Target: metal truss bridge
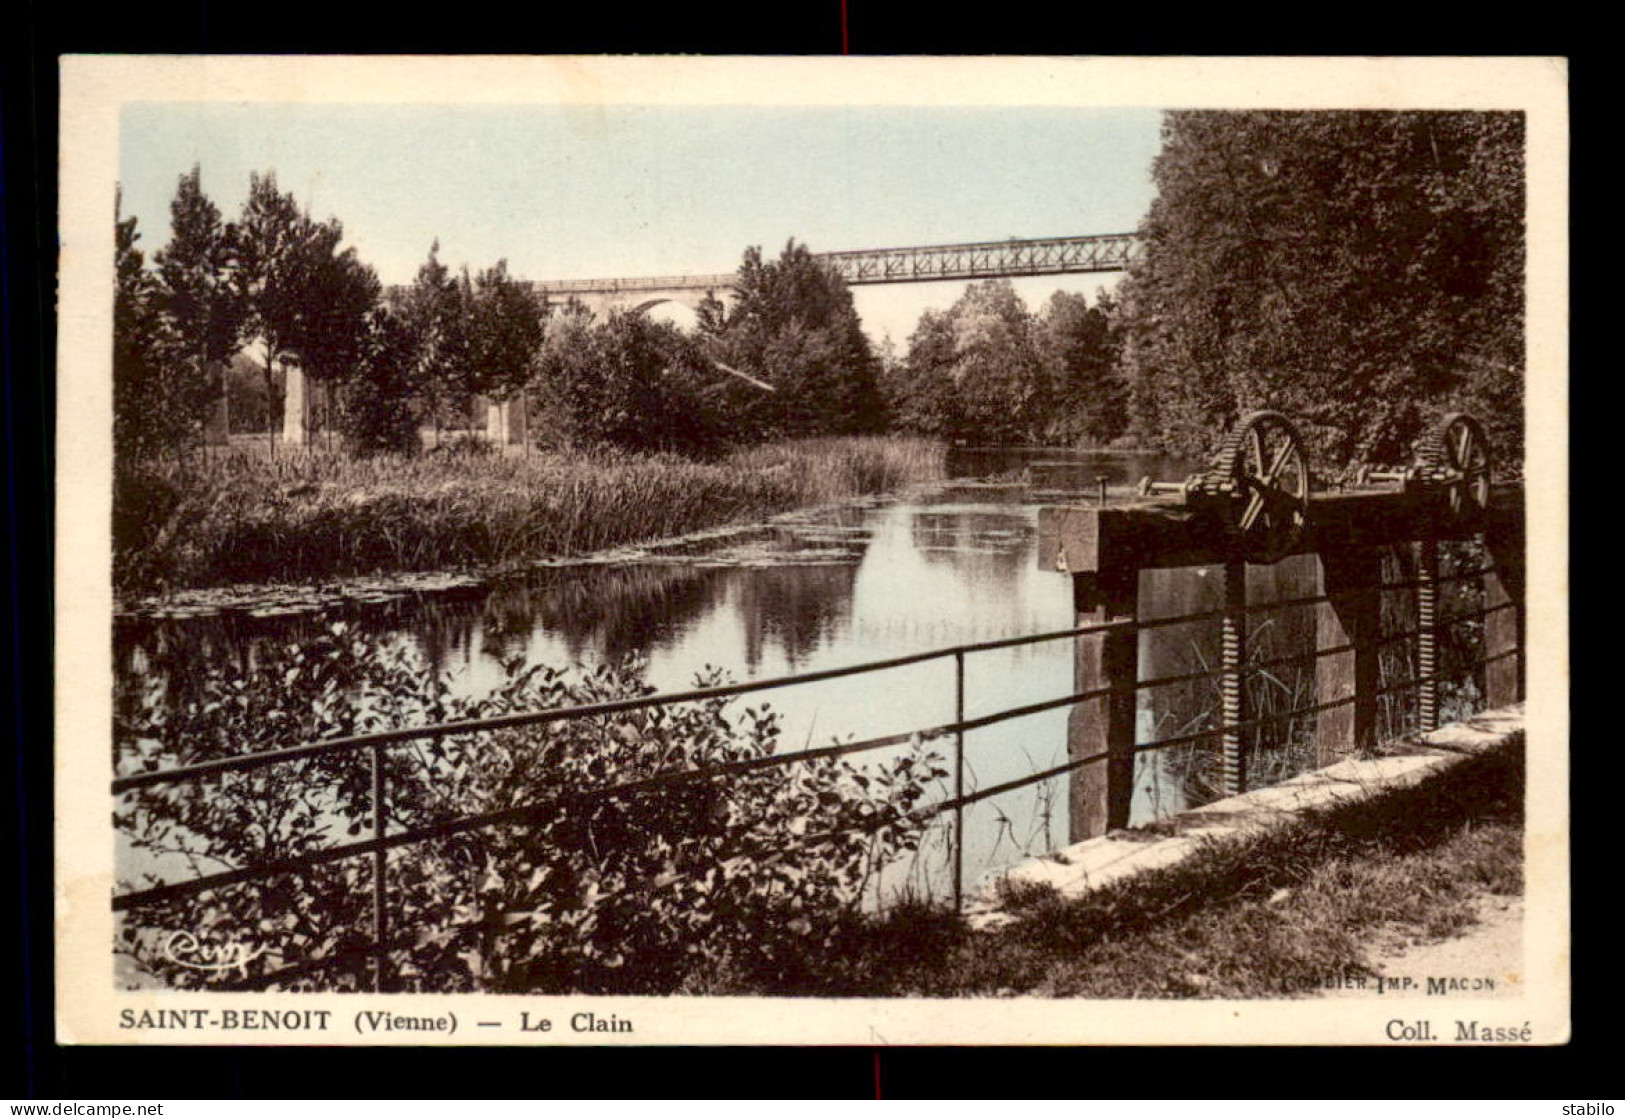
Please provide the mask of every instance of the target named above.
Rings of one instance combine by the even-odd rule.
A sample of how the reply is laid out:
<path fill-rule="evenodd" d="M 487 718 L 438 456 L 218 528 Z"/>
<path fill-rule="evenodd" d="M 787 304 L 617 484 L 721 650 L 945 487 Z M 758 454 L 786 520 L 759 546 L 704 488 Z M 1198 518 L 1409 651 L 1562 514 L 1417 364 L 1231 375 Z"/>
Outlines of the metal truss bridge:
<path fill-rule="evenodd" d="M 813 254 L 851 285 L 899 283 L 1122 271 L 1139 255 L 1142 245 L 1136 234 L 1110 234 L 830 252 Z M 670 300 L 694 304 L 708 293 L 731 290 L 737 281 L 737 273 L 545 281 L 532 283 L 535 292 L 555 298 L 577 297 L 588 303 L 620 303 L 643 306 Z"/>
<path fill-rule="evenodd" d="M 847 251 L 815 254 L 832 267 L 849 285 L 1122 271 L 1138 256 L 1140 241 L 1134 233 L 1000 241 L 886 249 Z"/>

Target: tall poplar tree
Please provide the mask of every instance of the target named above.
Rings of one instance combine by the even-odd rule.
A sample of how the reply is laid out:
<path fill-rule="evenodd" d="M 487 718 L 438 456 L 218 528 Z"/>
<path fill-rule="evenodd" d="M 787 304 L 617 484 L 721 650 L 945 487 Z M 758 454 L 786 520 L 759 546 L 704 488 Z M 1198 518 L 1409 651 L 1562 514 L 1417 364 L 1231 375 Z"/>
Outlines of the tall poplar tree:
<path fill-rule="evenodd" d="M 405 292 L 401 308 L 402 317 L 411 338 L 413 351 L 413 381 L 420 398 L 432 417 L 438 440 L 448 407 L 468 390 L 468 292 L 440 259 L 438 238 L 432 244 L 427 260 L 421 265 L 412 285 Z"/>
<path fill-rule="evenodd" d="M 198 387 L 197 398 L 205 411 L 216 410 L 220 436 L 229 435 L 229 415 L 227 411 L 225 365 L 240 347 L 245 307 L 233 275 L 237 257 L 233 229 L 222 222 L 219 209 L 201 190 L 201 168 L 197 165 L 181 177 L 171 207 L 171 238 L 154 256 L 161 285 L 160 305 L 176 334 L 179 351 Z"/>
<path fill-rule="evenodd" d="M 136 246 L 140 238 L 135 217 L 123 218 L 120 212 L 121 193 L 115 203 L 115 280 L 113 314 L 113 372 L 114 450 L 120 466 L 179 447 L 189 438 L 194 418 L 194 401 L 187 398 L 189 383 L 175 379 L 177 345 L 173 331 L 161 311 L 161 289 L 146 267 L 144 253 Z"/>
<path fill-rule="evenodd" d="M 506 260 L 499 260 L 493 267 L 480 271 L 473 280 L 467 343 L 468 362 L 474 390 L 504 401 L 523 391 L 531 375 L 533 359 L 541 343 L 543 328 L 542 309 L 526 285 L 508 275 Z"/>
<path fill-rule="evenodd" d="M 1049 363 L 1053 400 L 1043 427 L 1050 438 L 1069 443 L 1081 441 L 1100 446 L 1123 434 L 1127 424 L 1127 394 L 1118 369 L 1118 331 L 1113 322 L 1114 300 L 1103 291 L 1092 308 L 1082 294 L 1060 291 L 1053 294 L 1035 325 L 1042 358 Z"/>
<path fill-rule="evenodd" d="M 301 249 L 308 225 L 293 195 L 279 192 L 274 172 L 250 175 L 250 191 L 233 235 L 238 257 L 233 286 L 243 305 L 245 336 L 258 339 L 264 355 L 262 370 L 268 405 L 267 423 L 273 436 L 277 419 L 275 373 L 291 357 L 291 347 L 299 331 L 299 318 L 304 302 Z"/>
<path fill-rule="evenodd" d="M 908 352 L 892 371 L 889 381 L 889 410 L 894 425 L 905 431 L 953 439 L 964 437 L 966 433 L 958 403 L 954 378 L 955 342 L 951 323 L 946 312 L 929 309 L 922 314 L 910 338 Z"/>

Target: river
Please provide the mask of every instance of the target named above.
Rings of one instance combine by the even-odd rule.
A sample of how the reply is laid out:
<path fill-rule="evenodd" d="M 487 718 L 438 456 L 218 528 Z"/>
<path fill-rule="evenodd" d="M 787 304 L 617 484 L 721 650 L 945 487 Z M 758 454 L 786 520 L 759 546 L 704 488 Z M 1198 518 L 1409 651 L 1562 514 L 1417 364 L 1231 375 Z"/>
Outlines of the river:
<path fill-rule="evenodd" d="M 1094 499 L 1099 477 L 1118 490 L 1146 475 L 1183 479 L 1187 464 L 1151 455 L 1024 450 L 953 452 L 947 482 L 893 497 L 781 517 L 766 525 L 704 542 L 626 553 L 613 560 L 540 568 L 522 577 L 273 617 L 238 611 L 183 618 L 126 618 L 116 627 L 116 665 L 121 686 L 155 675 L 178 681 L 202 658 L 228 657 L 249 664 L 260 642 L 297 640 L 340 616 L 381 645 L 410 644 L 468 694 L 488 690 L 501 672 L 498 660 L 519 655 L 528 663 L 593 666 L 637 651 L 647 658 L 649 682 L 662 691 L 692 687 L 697 671 L 714 664 L 742 681 L 833 668 L 961 644 L 1067 628 L 1073 623 L 1069 578 L 1039 568 L 1035 552 L 1039 507 Z M 954 720 L 954 663 L 950 658 L 904 668 L 788 688 L 739 700 L 742 706 L 770 702 L 782 715 L 784 749 L 916 730 Z M 1066 781 L 1060 777 L 967 807 L 964 862 L 967 884 L 1000 867 L 1070 842 Z M 1065 640 L 973 654 L 967 658 L 965 712 L 969 718 L 1065 695 L 1072 690 L 1073 652 Z M 984 788 L 1065 762 L 1067 712 L 1063 709 L 1003 722 L 965 735 L 965 789 Z M 1132 814 L 1136 823 L 1182 808 L 1202 788 L 1203 757 L 1186 750 L 1182 755 L 1145 754 L 1139 760 Z M 1217 692 L 1212 685 L 1141 697 L 1140 740 L 1206 725 Z M 1216 662 L 1212 625 L 1142 640 L 1142 679 Z M 1142 615 L 1151 617 L 1213 607 L 1212 580 L 1198 572 L 1148 572 L 1142 585 Z M 948 845 L 946 816 L 906 874 L 915 890 L 943 896 Z M 1302 566 L 1288 563 L 1267 575 L 1264 597 L 1309 594 Z M 1303 620 L 1271 623 L 1301 631 Z M 952 742 L 936 743 L 951 758 Z"/>

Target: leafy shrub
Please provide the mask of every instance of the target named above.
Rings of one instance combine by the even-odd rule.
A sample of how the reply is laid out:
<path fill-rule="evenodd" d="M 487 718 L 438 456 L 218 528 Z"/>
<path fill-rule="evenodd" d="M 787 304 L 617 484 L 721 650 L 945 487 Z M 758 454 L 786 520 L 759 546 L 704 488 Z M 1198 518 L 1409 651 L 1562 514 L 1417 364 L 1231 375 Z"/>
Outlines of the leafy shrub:
<path fill-rule="evenodd" d="M 836 758 L 767 766 L 723 777 L 692 778 L 610 796 L 580 794 L 656 774 L 770 756 L 779 744 L 778 716 L 765 705 L 730 718 L 727 698 L 400 744 L 382 749 L 387 832 L 446 824 L 470 815 L 518 810 L 522 819 L 436 837 L 390 852 L 386 881 L 390 953 L 384 969 L 387 989 L 670 993 L 724 970 L 773 984 L 836 940 L 881 864 L 918 845 L 925 821 L 914 813 L 930 782 L 945 774 L 936 756 L 916 749 L 858 766 Z M 452 697 L 443 678 L 405 651 L 379 652 L 335 624 L 321 640 L 269 652 L 248 672 L 213 668 L 170 695 L 155 686 L 127 703 L 115 730 L 115 765 L 126 774 L 373 730 L 572 706 L 649 694 L 638 659 L 574 675 L 511 661 L 497 689 L 480 700 Z M 373 983 L 361 953 L 371 945 L 372 857 L 363 855 L 138 908 L 123 919 L 116 946 L 146 978 L 181 988 L 230 984 L 348 953 L 347 962 L 276 980 L 281 989 L 358 989 Z M 126 891 L 142 887 L 130 869 L 143 860 L 173 879 L 298 857 L 372 834 L 370 754 L 356 751 L 126 792 L 115 809 Z M 229 971 L 197 970 L 175 962 L 166 946 L 181 931 L 206 944 L 245 943 L 262 953 Z M 710 669 L 697 684 L 718 685 L 723 673 Z"/>

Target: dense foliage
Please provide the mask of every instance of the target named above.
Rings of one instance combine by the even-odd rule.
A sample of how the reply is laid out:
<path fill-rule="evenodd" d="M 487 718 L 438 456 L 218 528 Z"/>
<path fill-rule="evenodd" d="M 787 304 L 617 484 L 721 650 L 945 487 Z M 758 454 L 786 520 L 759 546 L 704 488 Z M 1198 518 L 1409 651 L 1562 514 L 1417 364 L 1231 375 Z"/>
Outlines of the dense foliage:
<path fill-rule="evenodd" d="M 162 313 L 162 292 L 155 277 L 146 268 L 134 217 L 126 219 L 115 213 L 115 281 L 113 315 L 114 339 L 112 362 L 115 452 L 122 462 L 149 456 L 190 440 L 197 429 L 203 409 L 207 406 L 207 385 L 197 379 L 195 367 L 184 357 L 176 330 Z"/>
<path fill-rule="evenodd" d="M 739 442 L 756 442 L 779 437 L 862 433 L 882 430 L 886 424 L 879 383 L 880 363 L 864 334 L 847 284 L 804 246 L 791 240 L 776 260 L 765 259 L 758 247 L 747 249 L 739 271 L 734 301 L 727 308 L 714 299 L 701 311 L 700 331 L 706 355 L 772 386 L 771 392 L 740 378 L 719 378 L 717 406 L 722 419 Z"/>
<path fill-rule="evenodd" d="M 600 322 L 581 312 L 552 315 L 546 324 L 543 342 L 533 361 L 541 438 L 555 446 L 586 447 L 607 444 L 630 450 L 671 450 L 698 454 L 722 442 L 714 391 L 715 376 L 708 379 L 694 371 L 703 363 L 694 341 L 670 324 L 657 322 L 640 313 L 613 310 Z"/>
<path fill-rule="evenodd" d="M 203 192 L 198 168 L 180 178 L 171 211 L 173 235 L 149 271 L 143 264 L 133 219 L 118 221 L 115 323 L 115 422 L 120 458 L 185 449 L 206 429 L 223 433 L 222 392 L 234 390 L 240 415 L 276 428 L 286 370 L 297 368 L 319 389 L 318 423 L 363 450 L 414 448 L 409 421 L 460 430 L 484 424 L 476 400 L 519 401 L 535 443 L 707 452 L 779 438 L 898 429 L 963 441 L 1108 445 L 1126 434 L 1182 452 L 1201 452 L 1239 412 L 1266 405 L 1292 415 L 1322 463 L 1404 460 L 1422 428 L 1444 410 L 1468 409 L 1485 421 L 1503 462 L 1521 454 L 1524 362 L 1524 121 L 1520 113 L 1344 111 L 1168 112 L 1154 175 L 1158 194 L 1141 232 L 1146 248 L 1116 297 L 1061 293 L 1031 312 L 1007 280 L 972 283 L 951 308 L 923 315 L 902 358 L 877 356 L 864 334 L 848 286 L 806 246 L 791 240 L 775 259 L 748 248 L 728 300 L 707 299 L 691 332 L 653 323 L 636 311 L 593 318 L 580 306 L 549 307 L 499 262 L 472 275 L 441 262 L 437 242 L 412 283 L 393 295 L 384 319 L 376 276 L 344 244 L 339 221 L 312 219 L 269 173 L 253 175 L 241 216 L 227 223 Z M 244 353 L 256 353 L 263 384 L 249 394 L 240 367 Z"/>
<path fill-rule="evenodd" d="M 202 193 L 200 168 L 181 178 L 171 209 L 173 235 L 156 257 L 160 304 L 175 335 L 177 363 L 184 367 L 187 386 L 184 408 L 189 413 L 211 411 L 209 418 L 223 434 L 229 423 L 223 365 L 240 349 L 246 306 L 232 286 L 233 266 L 238 256 L 235 229 L 223 224 L 218 208 Z M 205 401 L 189 398 L 203 394 Z"/>
<path fill-rule="evenodd" d="M 731 716 L 728 699 L 402 744 L 383 751 L 388 831 L 448 824 L 472 815 L 527 809 L 522 818 L 427 840 L 391 854 L 386 882 L 393 950 L 384 967 L 388 989 L 669 993 L 731 973 L 746 981 L 784 984 L 853 917 L 879 865 L 917 847 L 924 819 L 912 811 L 945 771 L 936 757 L 912 748 L 860 765 L 832 758 L 763 767 L 610 796 L 580 793 L 666 772 L 771 756 L 778 747 L 778 716 L 765 706 Z M 574 676 L 513 661 L 489 697 L 453 698 L 444 679 L 404 652 L 386 653 L 337 624 L 320 640 L 266 651 L 247 673 L 221 664 L 168 695 L 157 682 L 125 704 L 115 738 L 118 771 L 135 772 L 372 730 L 608 701 L 651 693 L 637 661 Z M 114 820 L 127 855 L 191 876 L 317 852 L 372 833 L 375 809 L 367 754 L 356 752 L 130 792 L 118 804 Z M 141 909 L 121 922 L 117 947 L 136 969 L 175 987 L 232 983 L 370 946 L 371 858 L 356 857 Z M 177 932 L 208 945 L 251 943 L 259 953 L 240 968 L 205 972 L 175 962 Z M 277 985 L 295 989 L 370 989 L 372 978 L 363 959 L 288 976 Z M 696 684 L 725 682 L 710 670 Z"/>
<path fill-rule="evenodd" d="M 887 369 L 886 384 L 894 423 L 905 430 L 976 443 L 1083 443 L 1101 446 L 1122 434 L 1126 423 L 1124 392 L 1114 368 L 1118 345 L 1111 298 L 1102 294 L 1091 308 L 1084 296 L 1058 291 L 1038 317 L 1031 313 L 1008 280 L 991 280 L 971 284 L 947 312 L 925 311 L 911 339 L 906 358 Z"/>
<path fill-rule="evenodd" d="M 1146 437 L 1185 451 L 1201 450 L 1240 411 L 1267 405 L 1292 415 L 1326 464 L 1358 458 L 1402 462 L 1423 426 L 1443 411 L 1464 408 L 1483 418 L 1506 458 L 1518 458 L 1522 436 L 1524 232 L 1523 116 L 1515 113 L 1350 111 L 1238 112 L 1169 112 L 1154 175 L 1159 192 L 1143 231 L 1146 253 L 1121 290 L 1126 373 L 1132 384 L 1133 424 Z"/>
<path fill-rule="evenodd" d="M 1044 416 L 1047 437 L 1060 443 L 1104 446 L 1123 435 L 1127 426 L 1127 392 L 1119 367 L 1121 348 L 1121 321 L 1116 302 L 1109 292 L 1099 292 L 1092 307 L 1081 294 L 1059 291 L 1053 294 L 1036 324 L 1038 347 L 1049 368 L 1053 402 Z"/>
<path fill-rule="evenodd" d="M 400 316 L 382 305 L 368 312 L 356 368 L 342 402 L 343 411 L 337 420 L 349 438 L 351 449 L 362 456 L 387 452 L 410 454 L 420 449 L 419 418 L 413 407 L 412 342 L 408 326 Z"/>
<path fill-rule="evenodd" d="M 436 240 L 413 282 L 385 297 L 375 274 L 344 242 L 339 220 L 315 221 L 270 173 L 253 175 L 239 220 L 227 224 L 203 192 L 197 167 L 181 178 L 172 208 L 174 226 L 155 273 L 144 266 L 133 219 L 119 222 L 115 322 L 121 462 L 197 446 L 207 420 L 216 443 L 253 418 L 261 430 L 278 431 L 292 374 L 308 378 L 300 422 L 306 431 L 342 432 L 351 450 L 416 450 L 416 425 L 456 432 L 484 426 L 479 401 L 513 402 L 530 414 L 530 440 L 545 446 L 605 446 L 707 453 L 778 438 L 873 432 L 885 427 L 878 366 L 844 282 L 793 241 L 777 261 L 747 250 L 732 303 L 708 302 L 697 330 L 688 333 L 629 309 L 595 317 L 578 304 L 549 305 L 500 262 L 473 275 L 443 263 Z M 246 383 L 244 362 L 258 368 L 259 384 Z M 232 398 L 241 414 L 233 424 L 223 413 Z"/>

